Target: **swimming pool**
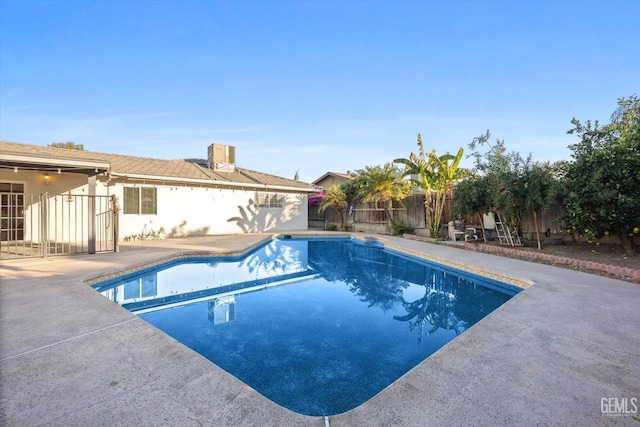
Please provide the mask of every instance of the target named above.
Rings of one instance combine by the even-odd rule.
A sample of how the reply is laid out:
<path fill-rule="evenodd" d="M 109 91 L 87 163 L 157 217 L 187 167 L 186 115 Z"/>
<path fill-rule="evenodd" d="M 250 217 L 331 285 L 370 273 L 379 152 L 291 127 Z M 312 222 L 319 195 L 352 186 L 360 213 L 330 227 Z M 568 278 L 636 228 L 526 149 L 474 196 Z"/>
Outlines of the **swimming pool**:
<path fill-rule="evenodd" d="M 334 415 L 350 410 L 366 401 L 519 292 L 517 287 L 438 265 L 389 249 L 378 243 L 346 238 L 293 238 L 273 240 L 241 257 L 191 258 L 178 260 L 93 286 L 101 293 L 199 353 L 275 402 L 293 411 L 307 415 Z"/>

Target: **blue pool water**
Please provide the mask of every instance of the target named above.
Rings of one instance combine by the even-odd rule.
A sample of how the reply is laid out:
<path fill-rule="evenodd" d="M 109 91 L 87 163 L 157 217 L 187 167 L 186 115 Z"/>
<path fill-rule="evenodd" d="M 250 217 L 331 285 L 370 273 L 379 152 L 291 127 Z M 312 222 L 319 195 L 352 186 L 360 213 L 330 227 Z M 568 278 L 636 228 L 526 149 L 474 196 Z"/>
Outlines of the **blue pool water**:
<path fill-rule="evenodd" d="M 294 239 L 272 241 L 240 258 L 195 258 L 173 262 L 94 286 L 104 295 L 139 315 L 143 319 L 193 349 L 275 402 L 301 414 L 318 416 L 342 413 L 362 404 L 516 294 L 520 288 L 434 264 L 390 250 L 379 244 L 349 239 Z"/>

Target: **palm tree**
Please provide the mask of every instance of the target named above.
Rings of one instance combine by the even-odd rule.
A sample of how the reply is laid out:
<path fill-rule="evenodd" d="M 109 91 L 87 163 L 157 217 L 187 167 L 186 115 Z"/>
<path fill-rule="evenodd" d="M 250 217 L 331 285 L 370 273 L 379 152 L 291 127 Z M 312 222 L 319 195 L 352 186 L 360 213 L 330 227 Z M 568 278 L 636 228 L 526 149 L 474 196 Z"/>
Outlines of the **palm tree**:
<path fill-rule="evenodd" d="M 343 214 L 342 210 L 347 208 L 346 193 L 334 184 L 328 189 L 325 197 L 323 198 L 318 207 L 318 212 L 323 213 L 326 209 L 330 207 L 334 209 L 339 213 L 340 217 L 340 229 L 344 228 L 343 227 Z"/>
<path fill-rule="evenodd" d="M 411 181 L 425 192 L 425 210 L 428 229 L 432 237 L 439 237 L 440 227 L 446 196 L 453 186 L 455 182 L 469 175 L 470 170 L 458 167 L 464 152 L 462 147 L 455 156 L 448 152 L 438 157 L 435 150 L 425 154 L 421 136 L 419 133 L 417 137 L 418 154 L 411 153 L 409 159 L 397 159 L 393 162 L 406 165 L 403 176 L 418 176 L 419 180 L 412 177 Z"/>
<path fill-rule="evenodd" d="M 402 200 L 411 195 L 413 191 L 409 182 L 403 179 L 401 171 L 390 163 L 388 163 L 383 166 L 367 167 L 363 170 L 358 170 L 354 179 L 358 189 L 358 198 L 367 203 L 372 203 L 377 207 L 383 207 L 389 226 L 393 220 L 391 213 L 391 209 L 394 201 L 398 203 L 402 204 Z"/>

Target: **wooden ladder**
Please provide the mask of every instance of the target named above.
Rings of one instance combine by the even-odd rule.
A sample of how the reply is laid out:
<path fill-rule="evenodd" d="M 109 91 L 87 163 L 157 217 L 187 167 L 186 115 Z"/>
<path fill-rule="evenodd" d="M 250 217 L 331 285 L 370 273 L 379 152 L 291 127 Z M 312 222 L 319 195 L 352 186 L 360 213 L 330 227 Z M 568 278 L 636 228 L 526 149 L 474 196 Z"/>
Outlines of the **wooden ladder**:
<path fill-rule="evenodd" d="M 496 222 L 495 220 L 496 231 L 500 244 L 507 244 L 511 246 L 522 246 L 521 239 L 516 229 L 511 230 L 507 223 L 503 223 L 503 222 L 499 213 L 496 211 Z"/>

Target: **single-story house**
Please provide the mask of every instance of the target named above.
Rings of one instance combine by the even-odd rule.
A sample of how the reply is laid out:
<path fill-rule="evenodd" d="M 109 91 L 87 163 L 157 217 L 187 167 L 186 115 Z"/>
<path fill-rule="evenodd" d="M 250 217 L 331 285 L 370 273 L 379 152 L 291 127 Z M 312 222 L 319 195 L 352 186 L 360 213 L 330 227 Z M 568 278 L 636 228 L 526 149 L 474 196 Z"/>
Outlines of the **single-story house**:
<path fill-rule="evenodd" d="M 102 250 L 102 242 L 109 251 L 120 240 L 144 238 L 282 231 L 307 229 L 308 195 L 319 190 L 311 184 L 242 168 L 235 165 L 235 147 L 214 144 L 209 147 L 207 159 L 166 160 L 0 141 L 0 191 L 1 195 L 0 254 L 14 246 L 13 254 L 22 253 L 94 252 Z"/>
<path fill-rule="evenodd" d="M 328 172 L 324 174 L 320 177 L 311 183 L 325 190 L 329 189 L 332 185 L 336 185 L 338 187 L 348 180 L 352 178 L 350 170 L 346 173 L 332 172 Z"/>

